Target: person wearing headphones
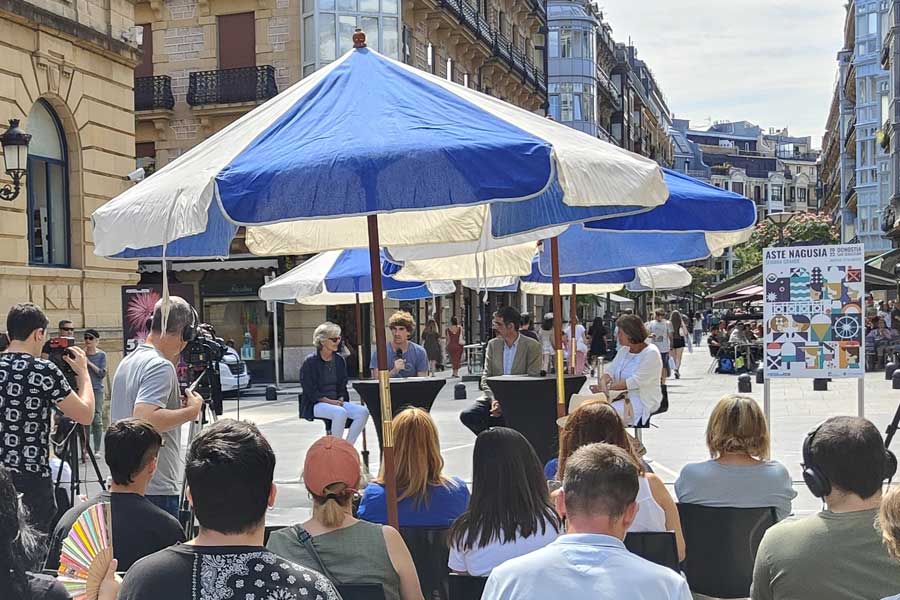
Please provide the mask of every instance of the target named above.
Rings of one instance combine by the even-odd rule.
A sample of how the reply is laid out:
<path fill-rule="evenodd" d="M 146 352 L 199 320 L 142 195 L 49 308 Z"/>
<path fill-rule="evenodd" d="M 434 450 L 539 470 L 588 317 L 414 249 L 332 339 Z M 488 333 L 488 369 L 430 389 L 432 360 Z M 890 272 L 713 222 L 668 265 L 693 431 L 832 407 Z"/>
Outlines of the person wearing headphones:
<path fill-rule="evenodd" d="M 143 420 L 153 426 L 162 436 L 163 444 L 159 451 L 157 469 L 146 489 L 145 498 L 177 518 L 178 514 L 179 486 L 183 471 L 181 454 L 181 425 L 198 418 L 204 401 L 199 394 L 188 392 L 181 397 L 176 367 L 180 354 L 195 334 L 199 319 L 193 308 L 182 297 L 170 296 L 165 331 L 163 331 L 163 299 L 156 303 L 150 325 L 150 333 L 145 342 L 125 357 L 118 367 L 113 381 L 110 402 L 110 418 L 112 422 L 131 417 Z"/>
<path fill-rule="evenodd" d="M 802 449 L 804 482 L 813 495 L 823 500 L 824 506 L 820 512 L 799 520 L 789 519 L 766 530 L 756 556 L 751 591 L 752 600 L 822 599 L 863 600 L 886 598 L 900 590 L 900 568 L 894 563 L 874 526 L 882 497 L 882 483 L 894 477 L 898 463 L 892 452 L 885 447 L 878 429 L 869 421 L 859 417 L 840 416 L 830 418 L 806 435 Z"/>

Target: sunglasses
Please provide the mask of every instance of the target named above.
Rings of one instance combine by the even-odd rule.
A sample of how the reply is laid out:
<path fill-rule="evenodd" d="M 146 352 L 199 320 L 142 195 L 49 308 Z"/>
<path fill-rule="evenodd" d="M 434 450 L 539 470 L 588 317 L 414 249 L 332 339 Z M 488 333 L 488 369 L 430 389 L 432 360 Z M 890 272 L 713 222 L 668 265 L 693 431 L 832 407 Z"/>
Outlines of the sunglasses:
<path fill-rule="evenodd" d="M 83 337 L 85 341 L 92 341 L 96 339 L 94 336 L 87 335 Z"/>
<path fill-rule="evenodd" d="M 327 338 L 331 341 L 335 343 L 339 343 L 340 342 L 342 338 L 339 336 L 337 337 L 335 337 Z"/>
<path fill-rule="evenodd" d="M 73 332 L 75 330 L 74 327 L 70 327 L 66 328 L 60 328 L 61 331 Z"/>

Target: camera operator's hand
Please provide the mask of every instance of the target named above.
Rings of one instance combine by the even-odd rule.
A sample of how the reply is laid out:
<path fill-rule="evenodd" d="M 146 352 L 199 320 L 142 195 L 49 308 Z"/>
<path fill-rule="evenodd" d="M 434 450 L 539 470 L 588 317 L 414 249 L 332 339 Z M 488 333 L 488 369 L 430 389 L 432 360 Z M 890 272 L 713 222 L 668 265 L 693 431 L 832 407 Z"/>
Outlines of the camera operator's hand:
<path fill-rule="evenodd" d="M 201 411 L 203 403 L 203 398 L 197 392 L 187 391 L 183 397 L 183 401 L 184 407 L 194 409 L 194 415 L 192 419 L 198 417 Z"/>
<path fill-rule="evenodd" d="M 63 353 L 63 358 L 77 374 L 87 374 L 87 365 L 88 363 L 86 355 L 82 349 L 76 346 L 72 346 Z"/>

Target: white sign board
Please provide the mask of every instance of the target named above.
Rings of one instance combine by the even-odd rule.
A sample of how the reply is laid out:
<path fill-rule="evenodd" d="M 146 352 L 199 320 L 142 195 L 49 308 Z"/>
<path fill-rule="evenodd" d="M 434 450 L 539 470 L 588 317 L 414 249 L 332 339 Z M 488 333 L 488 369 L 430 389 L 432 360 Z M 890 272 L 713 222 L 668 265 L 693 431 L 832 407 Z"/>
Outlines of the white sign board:
<path fill-rule="evenodd" d="M 865 343 L 864 314 L 865 298 L 864 275 L 865 271 L 863 245 L 857 244 L 766 248 L 763 252 L 764 330 L 765 373 L 767 377 L 806 377 L 813 378 L 864 377 Z"/>

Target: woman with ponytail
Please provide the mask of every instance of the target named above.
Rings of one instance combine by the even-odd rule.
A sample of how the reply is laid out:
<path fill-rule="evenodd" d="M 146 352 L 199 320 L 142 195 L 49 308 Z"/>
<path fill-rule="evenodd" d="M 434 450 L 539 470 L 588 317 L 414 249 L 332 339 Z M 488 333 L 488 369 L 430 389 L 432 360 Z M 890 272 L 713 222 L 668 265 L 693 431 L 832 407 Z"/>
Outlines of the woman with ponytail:
<path fill-rule="evenodd" d="M 302 477 L 313 502 L 312 517 L 303 524 L 273 532 L 266 547 L 275 554 L 300 565 L 322 573 L 332 581 L 339 590 L 346 585 L 376 584 L 382 587 L 386 600 L 423 600 L 418 577 L 411 555 L 398 531 L 392 527 L 365 522 L 353 517 L 353 499 L 357 497 L 361 478 L 359 456 L 354 446 L 339 437 L 325 436 L 314 443 L 307 452 Z"/>

